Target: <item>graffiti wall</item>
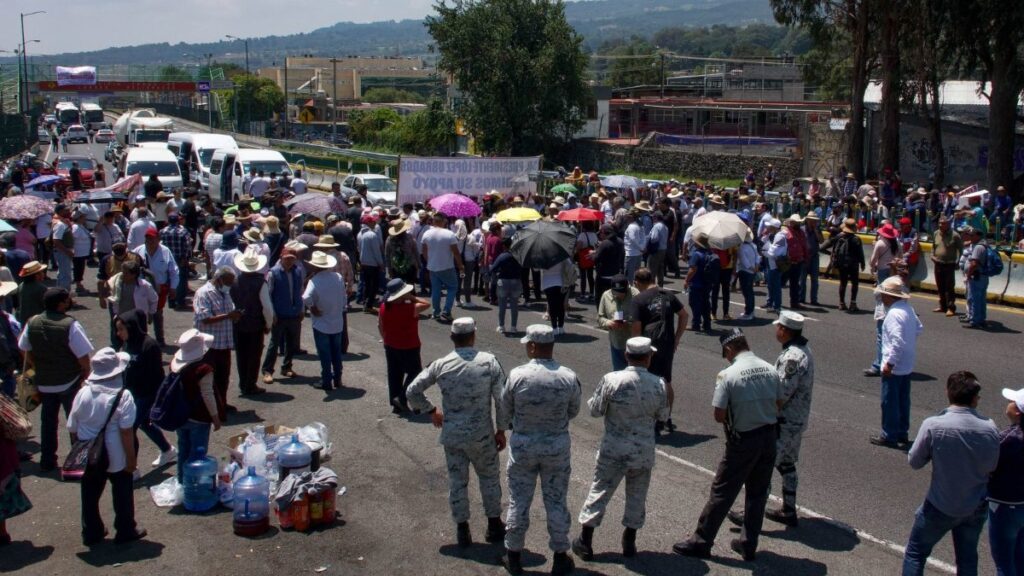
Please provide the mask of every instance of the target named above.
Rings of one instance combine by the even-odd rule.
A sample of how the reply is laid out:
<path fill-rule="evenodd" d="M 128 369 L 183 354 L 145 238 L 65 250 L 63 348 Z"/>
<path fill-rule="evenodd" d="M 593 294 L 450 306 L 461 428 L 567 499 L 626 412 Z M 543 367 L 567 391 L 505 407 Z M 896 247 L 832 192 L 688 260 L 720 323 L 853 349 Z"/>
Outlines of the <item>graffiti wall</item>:
<path fill-rule="evenodd" d="M 958 183 L 985 182 L 988 160 L 988 135 L 985 129 L 948 122 L 943 122 L 943 141 L 946 175 L 947 181 Z M 929 131 L 923 120 L 912 117 L 903 116 L 901 124 L 900 139 L 900 168 L 904 180 L 927 180 L 934 170 L 935 160 Z M 1024 172 L 1024 141 L 1018 139 L 1015 151 L 1015 173 Z"/>

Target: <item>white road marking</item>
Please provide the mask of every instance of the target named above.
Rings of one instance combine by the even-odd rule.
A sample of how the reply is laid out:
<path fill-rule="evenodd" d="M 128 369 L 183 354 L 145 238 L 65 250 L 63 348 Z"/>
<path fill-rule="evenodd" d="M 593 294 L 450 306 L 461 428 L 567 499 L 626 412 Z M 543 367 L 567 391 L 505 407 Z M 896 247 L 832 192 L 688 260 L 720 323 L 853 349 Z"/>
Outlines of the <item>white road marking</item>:
<path fill-rule="evenodd" d="M 799 505 L 798 511 L 805 516 L 821 520 L 839 529 L 854 533 L 858 538 L 886 548 L 902 556 L 906 551 L 905 546 L 878 537 L 847 524 Z M 715 472 L 700 465 L 668 453 L 660 449 L 656 449 L 656 454 L 708 476 L 713 477 Z M 956 574 L 956 567 L 952 565 L 930 557 L 926 562 L 936 569 L 952 574 Z M 781 498 L 773 495 L 769 497 L 771 501 L 781 503 Z"/>

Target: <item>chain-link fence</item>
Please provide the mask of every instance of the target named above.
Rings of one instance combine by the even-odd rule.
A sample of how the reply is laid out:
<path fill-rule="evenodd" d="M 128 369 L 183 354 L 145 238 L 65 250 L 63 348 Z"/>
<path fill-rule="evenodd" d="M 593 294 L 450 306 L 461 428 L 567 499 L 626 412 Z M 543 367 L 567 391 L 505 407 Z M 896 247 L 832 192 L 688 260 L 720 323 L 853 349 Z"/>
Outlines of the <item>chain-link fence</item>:
<path fill-rule="evenodd" d="M 36 143 L 38 137 L 37 128 L 41 110 L 33 109 L 28 117 L 18 114 L 0 114 L 0 158 L 7 158 L 24 151 Z"/>

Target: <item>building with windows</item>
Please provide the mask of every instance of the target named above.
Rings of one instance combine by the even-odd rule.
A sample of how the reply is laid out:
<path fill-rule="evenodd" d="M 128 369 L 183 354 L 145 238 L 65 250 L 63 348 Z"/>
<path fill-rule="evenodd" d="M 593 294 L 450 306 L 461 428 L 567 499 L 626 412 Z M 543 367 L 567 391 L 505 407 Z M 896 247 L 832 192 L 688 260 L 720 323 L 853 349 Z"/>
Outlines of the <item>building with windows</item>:
<path fill-rule="evenodd" d="M 433 69 L 426 68 L 421 58 L 405 57 L 384 57 L 351 56 L 336 59 L 319 57 L 287 57 L 284 66 L 265 67 L 256 71 L 259 76 L 271 79 L 284 91 L 293 96 L 314 96 L 320 93 L 339 103 L 359 101 L 366 90 L 375 87 L 389 87 L 421 93 L 425 96 L 436 93 L 444 79 Z"/>

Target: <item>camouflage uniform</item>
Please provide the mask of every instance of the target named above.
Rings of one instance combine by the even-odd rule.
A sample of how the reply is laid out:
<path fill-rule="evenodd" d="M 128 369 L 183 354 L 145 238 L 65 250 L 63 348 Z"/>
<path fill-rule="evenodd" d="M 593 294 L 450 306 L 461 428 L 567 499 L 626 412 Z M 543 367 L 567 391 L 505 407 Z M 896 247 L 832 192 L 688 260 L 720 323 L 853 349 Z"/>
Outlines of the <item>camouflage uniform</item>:
<path fill-rule="evenodd" d="M 492 399 L 500 415 L 501 390 L 506 376 L 494 355 L 471 348 L 458 348 L 446 356 L 433 362 L 417 376 L 407 389 L 407 397 L 411 408 L 423 412 L 430 411 L 434 408 L 423 392 L 437 382 L 441 390 L 444 420 L 439 441 L 444 447 L 449 477 L 449 500 L 454 522 L 459 523 L 468 521 L 470 514 L 468 492 L 469 470 L 471 464 L 478 476 L 485 514 L 489 518 L 499 518 L 501 513 L 500 471 L 491 412 Z"/>
<path fill-rule="evenodd" d="M 786 343 L 775 364 L 781 383 L 781 394 L 785 400 L 780 411 L 780 430 L 777 445 L 776 468 L 783 478 L 783 509 L 795 511 L 798 480 L 796 465 L 798 461 L 803 431 L 806 426 L 810 411 L 814 373 L 814 362 L 805 338 L 800 337 Z"/>
<path fill-rule="evenodd" d="M 571 443 L 567 424 L 579 411 L 581 399 L 581 386 L 575 373 L 552 359 L 535 359 L 512 370 L 503 393 L 501 414 L 510 420 L 513 433 L 510 439 L 507 470 L 510 495 L 505 542 L 506 549 L 515 552 L 523 549 L 529 522 L 529 512 L 539 475 L 546 514 L 550 549 L 557 553 L 569 550 L 570 515 L 567 508 L 567 492 L 571 469 L 570 457 Z M 508 429 L 509 422 L 499 421 L 499 428 Z"/>
<path fill-rule="evenodd" d="M 663 379 L 644 368 L 631 366 L 624 370 L 609 373 L 604 376 L 588 403 L 592 417 L 604 417 L 605 430 L 598 454 L 594 479 L 587 499 L 579 515 L 579 521 L 582 525 L 595 528 L 600 525 L 607 505 L 622 479 L 626 477 L 626 502 L 622 524 L 627 528 L 640 529 L 644 526 L 646 500 L 651 474 L 655 461 L 655 422 L 667 418 L 668 409 L 666 387 Z"/>

